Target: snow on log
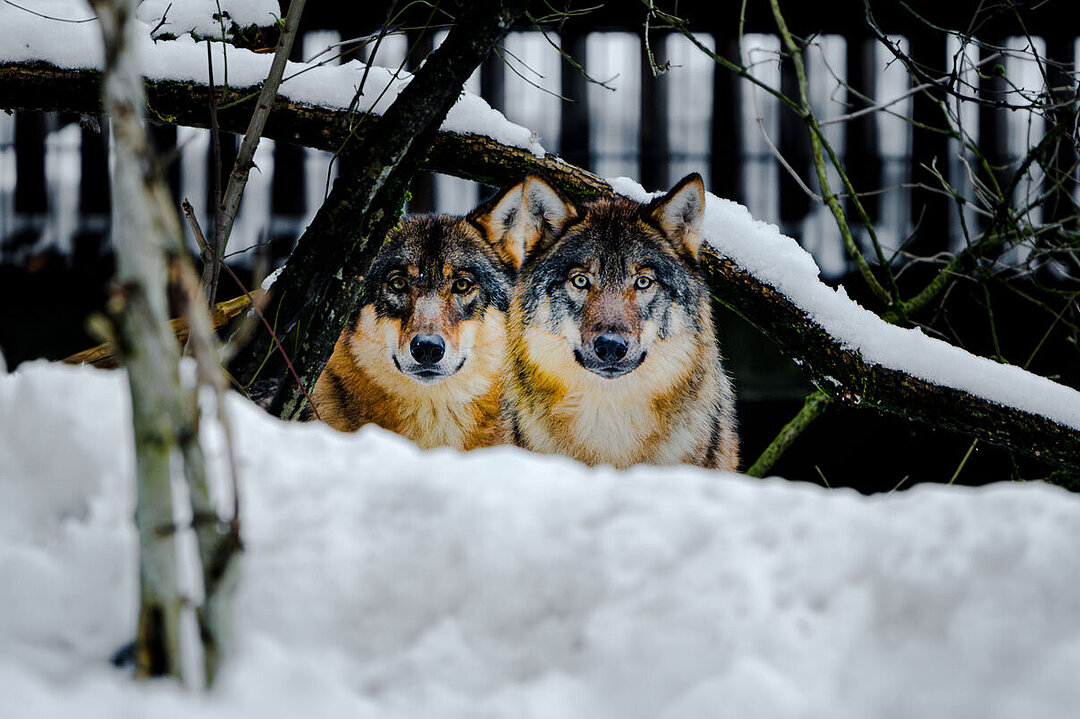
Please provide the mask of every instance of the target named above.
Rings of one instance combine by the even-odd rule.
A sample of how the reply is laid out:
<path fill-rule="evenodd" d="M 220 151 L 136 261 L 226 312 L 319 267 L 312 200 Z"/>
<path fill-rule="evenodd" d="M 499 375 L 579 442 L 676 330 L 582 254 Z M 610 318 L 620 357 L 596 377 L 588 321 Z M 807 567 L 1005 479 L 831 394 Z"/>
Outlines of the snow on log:
<path fill-rule="evenodd" d="M 1080 466 L 1080 392 L 1017 368 L 979 357 L 915 330 L 892 326 L 848 298 L 843 288 L 832 289 L 820 281 L 818 268 L 808 253 L 774 227 L 754 220 L 744 206 L 709 195 L 705 231 L 710 242 L 703 260 L 704 273 L 718 300 L 764 332 L 832 398 L 843 403 L 883 411 L 969 434 L 1073 472 Z M 480 99 L 465 93 L 438 133 L 426 169 L 495 185 L 516 181 L 527 172 L 540 172 L 574 198 L 588 199 L 613 192 L 612 184 L 544 152 L 531 132 L 509 122 Z M 264 131 L 268 138 L 329 150 L 337 149 L 346 133 L 346 108 L 353 91 L 345 75 L 357 79 L 363 65 L 353 63 L 338 68 L 314 67 L 287 80 Z M 12 41 L 0 38 L 0 103 L 8 107 L 99 112 L 99 74 L 90 63 L 43 61 L 48 52 L 12 52 Z M 147 81 L 149 111 L 159 122 L 205 127 L 209 119 L 203 103 L 207 90 L 196 67 L 206 62 L 204 50 L 182 40 L 167 43 L 170 62 L 154 59 L 157 70 L 173 68 L 172 78 Z M 223 104 L 251 95 L 270 59 L 240 50 L 230 51 L 230 91 Z M 249 103 L 219 112 L 219 123 L 226 131 L 243 132 L 250 112 Z M 393 78 L 389 70 L 373 68 L 395 97 L 408 78 Z M 363 136 L 378 120 L 371 115 L 356 116 L 352 132 Z M 647 194 L 634 182 L 616 181 L 618 191 L 641 198 Z M 386 107 L 386 97 L 373 107 L 376 113 Z M 304 67 L 293 63 L 291 73 Z"/>

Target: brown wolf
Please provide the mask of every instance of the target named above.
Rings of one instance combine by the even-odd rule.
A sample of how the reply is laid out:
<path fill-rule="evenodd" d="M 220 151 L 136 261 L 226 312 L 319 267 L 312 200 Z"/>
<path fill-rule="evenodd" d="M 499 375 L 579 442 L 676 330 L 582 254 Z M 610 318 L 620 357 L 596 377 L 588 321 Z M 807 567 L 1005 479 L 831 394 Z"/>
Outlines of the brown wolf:
<path fill-rule="evenodd" d="M 524 254 L 522 235 L 510 233 L 508 219 L 519 213 L 522 196 L 512 188 L 464 218 L 440 215 L 407 217 L 386 239 L 364 280 L 361 302 L 339 340 L 312 394 L 320 418 L 341 431 L 353 431 L 370 422 L 409 437 L 421 447 L 447 446 L 468 449 L 508 442 L 501 406 L 505 357 L 505 318 L 514 279 Z"/>
<path fill-rule="evenodd" d="M 737 466 L 738 451 L 732 386 L 721 364 L 708 291 L 698 272 L 705 194 L 701 176 L 692 173 L 664 196 L 645 205 L 623 198 L 574 205 L 537 177 L 529 177 L 521 185 L 526 217 L 546 230 L 526 243 L 526 259 L 510 304 L 507 331 L 509 366 L 507 410 L 515 443 L 536 451 L 565 454 L 589 464 L 607 463 L 621 468 L 637 463 L 669 464 L 682 463 L 732 470 Z"/>

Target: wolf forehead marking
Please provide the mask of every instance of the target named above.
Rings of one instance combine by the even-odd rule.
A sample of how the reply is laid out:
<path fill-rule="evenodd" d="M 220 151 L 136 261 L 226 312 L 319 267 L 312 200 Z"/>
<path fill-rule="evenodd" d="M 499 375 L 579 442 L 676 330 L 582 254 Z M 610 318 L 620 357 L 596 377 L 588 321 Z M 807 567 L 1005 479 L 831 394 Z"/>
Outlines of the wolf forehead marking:
<path fill-rule="evenodd" d="M 550 250 L 539 257 L 523 281 L 527 289 L 524 298 L 525 309 L 531 313 L 543 297 L 554 297 L 558 306 L 570 303 L 560 301 L 566 294 L 564 285 L 573 269 L 584 269 L 594 274 L 599 288 L 619 288 L 631 282 L 637 274 L 648 270 L 659 285 L 647 309 L 658 312 L 668 300 L 687 306 L 696 306 L 701 300 L 704 289 L 696 270 L 674 251 L 668 241 L 657 233 L 656 229 L 640 220 L 637 210 L 605 203 L 595 211 L 590 207 L 585 219 L 570 229 Z"/>
<path fill-rule="evenodd" d="M 377 256 L 371 271 L 365 280 L 364 303 L 384 304 L 381 289 L 388 276 L 395 271 L 406 272 L 421 291 L 430 293 L 442 290 L 460 274 L 468 274 L 481 288 L 490 304 L 504 311 L 508 306 L 514 271 L 463 219 L 444 216 L 419 216 L 406 219 L 389 237 Z"/>

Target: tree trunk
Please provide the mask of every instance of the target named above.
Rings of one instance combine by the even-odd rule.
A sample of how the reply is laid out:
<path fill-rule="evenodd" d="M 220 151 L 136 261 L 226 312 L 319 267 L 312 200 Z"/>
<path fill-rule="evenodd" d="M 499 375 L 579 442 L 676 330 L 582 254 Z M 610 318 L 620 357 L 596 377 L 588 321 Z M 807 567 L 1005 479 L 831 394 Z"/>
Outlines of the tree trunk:
<path fill-rule="evenodd" d="M 210 330 L 203 303 L 189 301 L 192 294 L 197 295 L 197 283 L 183 244 L 175 205 L 163 181 L 143 127 L 144 87 L 134 52 L 137 0 L 92 0 L 105 40 L 104 104 L 112 123 L 115 162 L 112 175 L 112 227 L 117 256 L 117 289 L 109 302 L 115 323 L 114 343 L 127 369 L 132 400 L 137 480 L 136 523 L 139 535 L 140 604 L 135 649 L 137 675 L 143 677 L 165 675 L 182 676 L 179 627 L 182 599 L 177 582 L 175 517 L 172 500 L 174 467 L 180 465 L 190 491 L 201 556 L 213 555 L 220 541 L 216 515 L 209 504 L 204 456 L 198 441 L 198 409 L 194 392 L 182 389 L 178 372 L 179 348 L 168 321 L 169 289 L 177 296 L 186 296 L 192 331 L 205 340 Z M 207 659 L 219 647 L 215 634 L 202 627 Z"/>

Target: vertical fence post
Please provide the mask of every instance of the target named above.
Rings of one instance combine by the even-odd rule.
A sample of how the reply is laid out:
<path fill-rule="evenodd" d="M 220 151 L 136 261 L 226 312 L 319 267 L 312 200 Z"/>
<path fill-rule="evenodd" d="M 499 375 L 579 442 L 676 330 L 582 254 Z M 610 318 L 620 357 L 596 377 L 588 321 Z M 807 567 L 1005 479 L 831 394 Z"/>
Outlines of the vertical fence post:
<path fill-rule="evenodd" d="M 743 185 L 742 112 L 740 80 L 735 73 L 717 63 L 713 73 L 713 93 L 711 121 L 710 166 L 710 180 L 714 194 L 746 204 L 746 197 Z M 717 54 L 739 62 L 737 40 L 726 23 L 722 28 L 718 26 L 714 35 Z"/>
<path fill-rule="evenodd" d="M 847 122 L 845 138 L 845 168 L 855 190 L 861 195 L 860 200 L 872 221 L 878 221 L 878 195 L 874 191 L 881 187 L 881 157 L 878 142 L 877 112 L 868 112 Z M 875 42 L 864 35 L 854 35 L 846 38 L 847 51 L 846 64 L 849 89 L 848 96 L 848 109 L 853 112 L 865 107 L 869 104 L 855 97 L 854 91 L 866 96 L 873 102 L 876 98 L 876 75 L 878 68 L 875 62 Z M 854 227 L 859 223 L 849 200 L 846 211 L 850 219 L 849 223 Z"/>
<path fill-rule="evenodd" d="M 307 174 L 305 166 L 305 155 L 309 150 L 283 142 L 275 142 L 273 150 L 273 174 L 271 179 L 270 236 L 271 247 L 287 243 L 290 249 L 296 238 L 299 220 L 309 208 L 306 207 L 307 189 Z M 298 29 L 298 36 L 291 49 L 290 61 L 302 61 L 305 57 L 304 38 Z M 274 220 L 279 217 L 286 220 L 279 225 Z M 305 24 L 306 17 L 301 17 L 301 27 Z M 312 212 L 317 208 L 310 208 Z"/>
<path fill-rule="evenodd" d="M 1062 104 L 1048 113 L 1048 131 L 1055 123 L 1066 122 L 1077 116 L 1077 89 L 1074 77 L 1070 70 L 1076 66 L 1075 49 L 1075 38 L 1063 33 L 1049 33 L 1045 36 L 1046 46 L 1046 57 L 1049 61 L 1047 76 L 1050 87 L 1046 90 L 1054 102 Z M 1049 163 L 1052 176 L 1044 187 L 1051 193 L 1045 204 L 1044 223 L 1062 222 L 1073 214 L 1077 183 L 1075 167 L 1077 160 L 1077 145 L 1066 136 L 1057 145 Z M 1052 187 L 1049 182 L 1060 181 L 1060 186 Z"/>
<path fill-rule="evenodd" d="M 913 123 L 910 168 L 910 178 L 913 183 L 920 183 L 932 188 L 941 189 L 939 181 L 926 169 L 935 165 L 941 174 L 947 174 L 949 149 L 947 135 L 933 130 L 922 129 L 919 125 L 935 128 L 944 128 L 945 119 L 940 104 L 942 98 L 936 94 L 921 91 L 912 98 L 912 117 Z M 948 234 L 951 199 L 943 192 L 933 192 L 916 188 L 911 193 L 911 218 L 915 233 L 905 249 L 916 256 L 927 256 L 949 249 Z M 912 29 L 910 40 L 910 58 L 930 76 L 941 76 L 948 56 L 947 34 L 933 28 L 920 26 Z M 913 78 L 911 82 L 920 82 L 920 78 Z"/>
<path fill-rule="evenodd" d="M 663 189 L 669 186 L 668 168 L 670 159 L 668 137 L 668 79 L 665 73 L 654 77 L 645 48 L 646 37 L 640 35 L 642 42 L 640 80 L 640 112 L 641 122 L 639 128 L 640 181 L 645 188 L 651 190 Z M 666 34 L 655 33 L 648 39 L 653 55 L 653 62 L 662 69 L 667 61 Z"/>
<path fill-rule="evenodd" d="M 100 115 L 95 117 L 98 127 L 84 125 L 81 130 L 80 155 L 81 172 L 78 207 L 79 214 L 72 261 L 75 267 L 91 267 L 96 263 L 105 246 L 110 212 L 110 180 L 108 164 L 108 145 L 109 129 L 107 116 Z"/>
<path fill-rule="evenodd" d="M 590 135 L 589 112 L 587 100 L 587 81 L 579 70 L 566 61 L 561 64 L 561 85 L 563 95 L 570 101 L 563 103 L 560 121 L 560 135 L 561 155 L 569 163 L 583 167 L 590 167 Z M 568 23 L 560 34 L 562 50 L 584 67 L 586 63 L 586 33 Z"/>
<path fill-rule="evenodd" d="M 14 208 L 16 213 L 31 214 L 43 214 L 48 210 L 45 170 L 46 113 L 33 111 L 16 111 L 15 117 L 16 179 Z"/>
<path fill-rule="evenodd" d="M 779 150 L 781 155 L 799 177 L 811 187 L 815 185 L 807 126 L 795 112 L 785 107 L 780 108 L 780 129 Z M 787 170 L 781 167 L 780 176 L 780 220 L 789 229 L 795 224 L 803 221 L 810 212 L 812 201 Z M 786 58 L 781 67 L 781 91 L 788 97 L 799 98 L 799 87 L 793 62 Z M 808 82 L 812 81 L 807 69 Z"/>

